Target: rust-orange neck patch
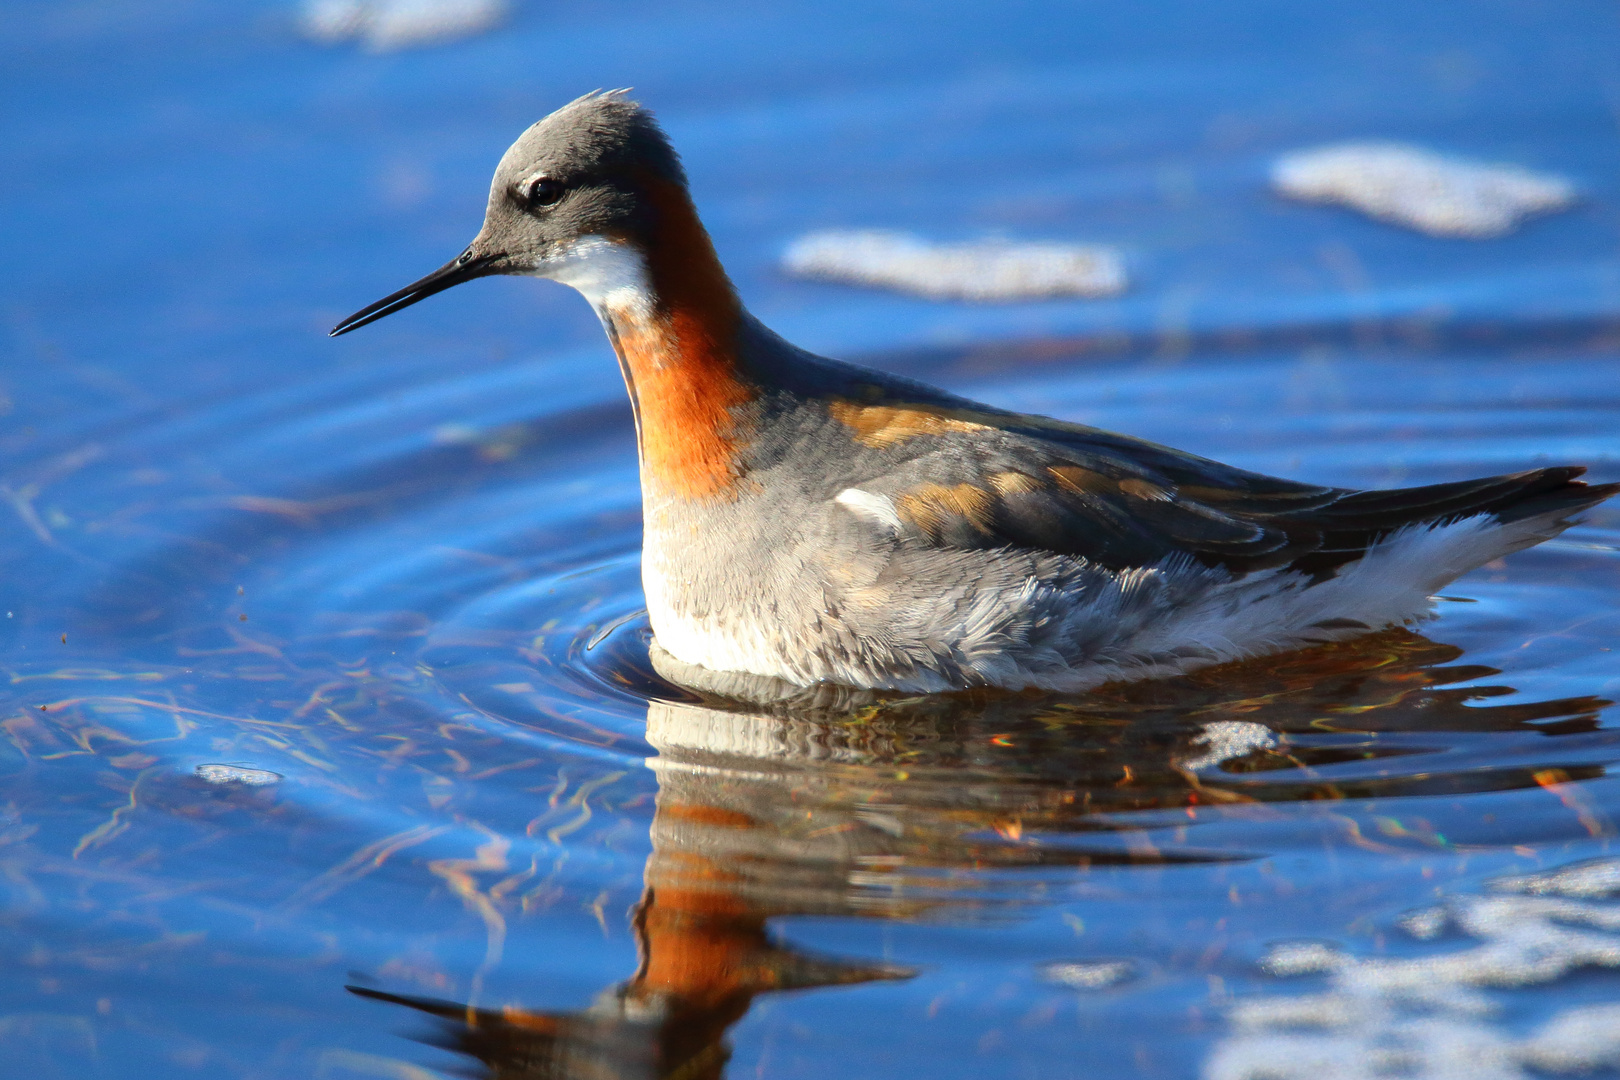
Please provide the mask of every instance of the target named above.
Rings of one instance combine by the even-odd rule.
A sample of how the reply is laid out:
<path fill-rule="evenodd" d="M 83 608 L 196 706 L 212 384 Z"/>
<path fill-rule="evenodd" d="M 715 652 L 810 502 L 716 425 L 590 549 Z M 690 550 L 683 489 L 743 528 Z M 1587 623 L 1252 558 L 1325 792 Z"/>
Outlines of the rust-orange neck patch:
<path fill-rule="evenodd" d="M 684 188 L 658 177 L 647 177 L 644 184 L 655 220 L 650 235 L 643 240 L 651 294 L 646 305 L 611 307 L 607 313 L 636 409 L 644 476 L 662 492 L 691 499 L 729 495 L 739 475 L 738 452 L 745 436 L 738 429 L 737 409 L 755 398 L 756 390 L 740 372 L 736 336 L 743 309 Z"/>

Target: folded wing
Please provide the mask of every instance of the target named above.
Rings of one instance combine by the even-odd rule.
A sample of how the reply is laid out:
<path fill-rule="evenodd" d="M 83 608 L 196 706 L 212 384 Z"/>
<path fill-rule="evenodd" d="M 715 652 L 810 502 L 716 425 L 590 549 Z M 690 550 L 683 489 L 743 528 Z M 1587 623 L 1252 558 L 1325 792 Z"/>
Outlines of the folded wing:
<path fill-rule="evenodd" d="M 1371 544 L 1407 526 L 1437 524 L 1488 513 L 1505 522 L 1533 516 L 1574 514 L 1620 490 L 1620 485 L 1589 486 L 1576 480 L 1583 468 L 1553 467 L 1476 480 L 1379 491 L 1360 491 L 1303 484 L 1264 476 L 1126 437 L 1032 418 L 1008 417 L 1004 424 L 953 431 L 951 440 L 919 439 L 909 448 L 916 452 L 886 474 L 842 492 L 837 499 L 852 512 L 910 542 L 957 548 L 1022 548 L 1079 556 L 1116 570 L 1152 565 L 1177 552 L 1241 574 L 1285 564 L 1320 577 L 1361 556 Z"/>

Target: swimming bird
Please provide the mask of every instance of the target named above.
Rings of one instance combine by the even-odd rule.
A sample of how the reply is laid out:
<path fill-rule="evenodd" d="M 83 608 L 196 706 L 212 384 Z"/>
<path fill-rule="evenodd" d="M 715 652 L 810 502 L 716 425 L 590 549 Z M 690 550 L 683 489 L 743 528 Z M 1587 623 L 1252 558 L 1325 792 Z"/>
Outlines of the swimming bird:
<path fill-rule="evenodd" d="M 644 513 L 643 586 L 656 645 L 685 666 L 786 680 L 923 693 L 983 686 L 1076 691 L 1109 681 L 1180 674 L 1199 667 L 1344 638 L 1425 616 L 1439 587 L 1475 567 L 1557 535 L 1620 484 L 1585 485 L 1580 466 L 1547 467 L 1491 478 L 1390 490 L 1354 490 L 1281 480 L 1097 428 L 994 408 L 892 375 L 808 353 L 777 336 L 744 309 L 695 210 L 679 157 L 649 111 L 620 91 L 582 96 L 533 125 L 504 153 L 493 177 L 484 224 L 470 245 L 448 264 L 342 321 L 331 334 L 343 334 L 460 283 L 496 273 L 546 277 L 578 289 L 596 310 L 619 361 L 635 415 Z"/>

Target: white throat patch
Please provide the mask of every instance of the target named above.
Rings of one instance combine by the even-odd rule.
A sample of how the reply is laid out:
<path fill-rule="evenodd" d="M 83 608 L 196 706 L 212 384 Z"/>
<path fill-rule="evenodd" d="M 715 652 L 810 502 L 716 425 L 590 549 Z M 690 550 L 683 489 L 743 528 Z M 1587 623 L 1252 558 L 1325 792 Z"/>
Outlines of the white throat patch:
<path fill-rule="evenodd" d="M 608 311 L 644 311 L 651 308 L 652 294 L 645 259 L 632 245 L 597 236 L 586 236 L 574 241 L 560 256 L 549 260 L 534 271 L 535 276 L 548 277 L 578 290 L 603 318 Z"/>

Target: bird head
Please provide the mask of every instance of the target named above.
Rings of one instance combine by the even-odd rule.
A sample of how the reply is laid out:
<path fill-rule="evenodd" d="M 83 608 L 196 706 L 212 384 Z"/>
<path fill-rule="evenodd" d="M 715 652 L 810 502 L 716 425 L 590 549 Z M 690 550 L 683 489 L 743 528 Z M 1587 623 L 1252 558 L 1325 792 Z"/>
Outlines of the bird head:
<path fill-rule="evenodd" d="M 467 248 L 444 266 L 341 321 L 330 334 L 344 334 L 470 279 L 499 273 L 548 277 L 576 287 L 596 304 L 611 300 L 616 290 L 636 291 L 645 279 L 646 244 L 672 189 L 684 196 L 686 181 L 678 156 L 650 113 L 620 91 L 590 93 L 555 111 L 526 130 L 503 155 L 493 177 L 483 226 Z"/>

